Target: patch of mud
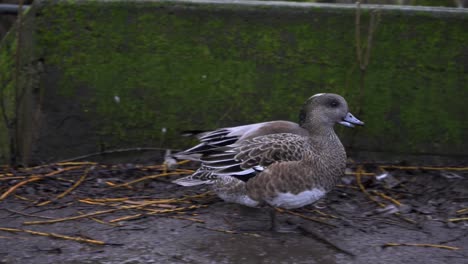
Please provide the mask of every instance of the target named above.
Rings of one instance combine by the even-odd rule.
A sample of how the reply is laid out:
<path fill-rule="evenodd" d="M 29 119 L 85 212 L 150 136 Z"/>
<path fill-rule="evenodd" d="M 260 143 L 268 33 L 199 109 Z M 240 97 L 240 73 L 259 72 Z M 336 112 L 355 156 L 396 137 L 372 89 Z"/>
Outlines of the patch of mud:
<path fill-rule="evenodd" d="M 289 222 L 297 223 L 305 230 L 313 230 L 335 245 L 354 255 L 347 254 L 311 236 L 306 232 L 279 233 L 267 231 L 269 216 L 267 210 L 248 208 L 234 204 L 228 204 L 211 195 L 184 201 L 189 205 L 202 205 L 206 207 L 175 213 L 148 215 L 110 225 L 109 220 L 143 212 L 136 209 L 100 215 L 93 219 L 87 218 L 50 224 L 26 225 L 27 221 L 48 220 L 37 216 L 57 218 L 110 209 L 109 205 L 96 205 L 79 202 L 82 198 L 126 197 L 130 200 L 176 198 L 207 192 L 201 187 L 182 188 L 160 178 L 133 185 L 132 187 L 113 188 L 101 183 L 117 179 L 127 182 L 134 178 L 143 176 L 139 171 L 123 169 L 118 172 L 98 174 L 88 179 L 77 189 L 64 198 L 40 207 L 34 206 L 34 202 L 55 196 L 54 188 L 69 184 L 52 180 L 26 186 L 17 190 L 18 197 L 10 196 L 0 203 L 0 227 L 19 228 L 106 241 L 107 245 L 96 245 L 21 233 L 0 232 L 0 263 L 64 263 L 69 264 L 88 263 L 98 264 L 123 263 L 128 264 L 151 263 L 346 263 L 419 263 L 423 264 L 440 263 L 463 264 L 468 257 L 468 221 L 452 221 L 468 215 L 463 209 L 468 207 L 468 175 L 460 172 L 454 174 L 426 171 L 395 171 L 389 176 L 379 181 L 372 177 L 363 177 L 363 186 L 368 194 L 359 189 L 354 176 L 346 176 L 343 183 L 318 204 L 294 211 L 302 217 L 284 212 L 278 216 L 281 224 L 287 227 Z M 389 243 L 428 244 L 457 247 L 458 250 L 416 246 L 385 246 Z M 303 217 L 314 217 L 329 224 L 308 220 Z M 400 202 L 401 206 L 394 206 L 388 197 Z"/>

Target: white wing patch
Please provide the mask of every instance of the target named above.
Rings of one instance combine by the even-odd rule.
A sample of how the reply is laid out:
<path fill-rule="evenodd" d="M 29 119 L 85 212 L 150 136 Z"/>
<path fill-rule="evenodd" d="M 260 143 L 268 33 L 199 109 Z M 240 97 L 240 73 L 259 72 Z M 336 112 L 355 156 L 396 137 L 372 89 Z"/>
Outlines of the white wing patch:
<path fill-rule="evenodd" d="M 297 194 L 293 194 L 289 192 L 285 193 L 280 193 L 272 199 L 266 200 L 267 203 L 275 207 L 279 207 L 289 209 L 299 208 L 304 206 L 315 202 L 321 198 L 326 194 L 325 190 L 318 188 L 313 189 L 304 191 Z"/>
<path fill-rule="evenodd" d="M 253 167 L 254 170 L 258 172 L 260 172 L 264 171 L 265 167 L 260 165 L 257 165 Z"/>
<path fill-rule="evenodd" d="M 230 132 L 226 135 L 229 136 L 233 136 L 242 137 L 243 135 L 251 133 L 253 131 L 255 131 L 263 126 L 269 122 L 261 122 L 263 123 L 258 123 L 246 125 L 239 126 L 227 128 L 226 129 Z"/>

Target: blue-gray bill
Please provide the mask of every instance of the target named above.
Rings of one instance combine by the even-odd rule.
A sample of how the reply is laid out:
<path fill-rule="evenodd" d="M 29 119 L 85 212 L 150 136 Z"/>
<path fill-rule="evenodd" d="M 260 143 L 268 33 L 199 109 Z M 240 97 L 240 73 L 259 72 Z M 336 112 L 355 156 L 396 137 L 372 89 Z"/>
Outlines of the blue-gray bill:
<path fill-rule="evenodd" d="M 355 125 L 364 125 L 364 122 L 361 121 L 354 116 L 353 116 L 349 111 L 343 120 L 344 121 L 339 122 L 339 124 L 349 127 L 355 127 Z"/>

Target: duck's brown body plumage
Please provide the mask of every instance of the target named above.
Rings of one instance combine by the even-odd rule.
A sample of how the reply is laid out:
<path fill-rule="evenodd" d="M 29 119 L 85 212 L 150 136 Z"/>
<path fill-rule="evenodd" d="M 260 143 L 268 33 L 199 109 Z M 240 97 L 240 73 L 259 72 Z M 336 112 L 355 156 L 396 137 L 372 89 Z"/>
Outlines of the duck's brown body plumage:
<path fill-rule="evenodd" d="M 260 201 L 266 197 L 271 199 L 278 193 L 289 193 L 296 195 L 304 191 L 320 187 L 326 192 L 330 191 L 336 184 L 340 176 L 344 174 L 346 159 L 346 154 L 340 141 L 335 141 L 333 147 L 329 143 L 325 148 L 320 148 L 313 142 L 309 142 L 310 146 L 300 159 L 292 161 L 276 162 L 272 164 L 266 169 L 250 180 L 246 182 L 247 193 L 252 199 Z M 332 148 L 334 151 L 327 151 Z M 296 150 L 295 147 L 292 151 Z"/>

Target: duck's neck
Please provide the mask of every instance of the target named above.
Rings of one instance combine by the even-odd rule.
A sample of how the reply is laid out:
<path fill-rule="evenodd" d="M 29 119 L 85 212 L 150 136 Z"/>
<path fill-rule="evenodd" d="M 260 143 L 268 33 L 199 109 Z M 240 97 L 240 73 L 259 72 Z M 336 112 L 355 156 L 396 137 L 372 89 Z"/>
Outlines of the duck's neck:
<path fill-rule="evenodd" d="M 306 130 L 308 131 L 311 136 L 320 137 L 337 137 L 335 132 L 333 126 L 329 125 L 320 124 L 309 122 L 305 123 L 302 123 L 300 126 Z"/>
<path fill-rule="evenodd" d="M 315 130 L 309 130 L 312 150 L 316 155 L 310 161 L 316 169 L 317 175 L 321 175 L 320 177 L 325 190 L 329 191 L 338 183 L 341 176 L 345 173 L 346 163 L 346 153 L 344 147 L 332 127 L 326 128 L 322 127 Z"/>
<path fill-rule="evenodd" d="M 338 155 L 336 158 L 344 160 L 346 159 L 346 155 L 344 147 L 341 142 L 334 130 L 333 126 L 317 125 L 312 124 L 314 123 L 306 123 L 301 126 L 309 132 L 311 141 L 315 151 L 323 156 L 331 155 L 335 156 Z"/>

